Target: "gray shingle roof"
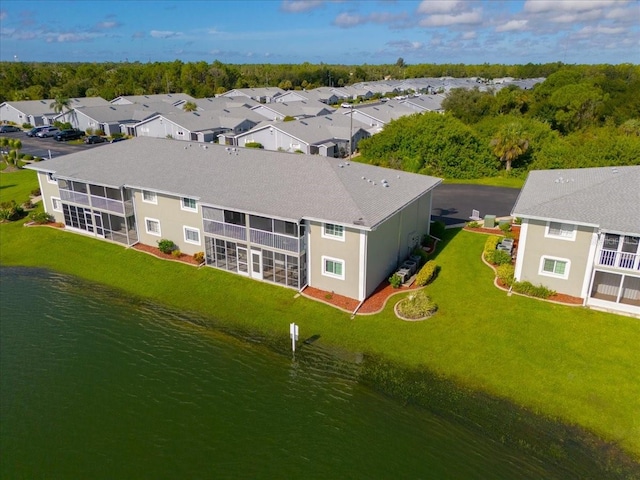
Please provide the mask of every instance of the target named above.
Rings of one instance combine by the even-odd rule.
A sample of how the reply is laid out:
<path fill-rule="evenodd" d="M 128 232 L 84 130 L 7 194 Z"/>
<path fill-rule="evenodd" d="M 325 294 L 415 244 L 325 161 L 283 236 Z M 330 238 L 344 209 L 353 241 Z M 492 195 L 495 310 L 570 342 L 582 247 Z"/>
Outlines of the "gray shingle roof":
<path fill-rule="evenodd" d="M 530 172 L 525 184 L 513 208 L 512 214 L 516 216 L 563 221 L 596 226 L 606 231 L 640 235 L 640 166 L 613 167 L 534 171 Z"/>
<path fill-rule="evenodd" d="M 379 167 L 320 156 L 312 156 L 238 148 L 235 152 L 220 145 L 207 145 L 152 138 L 140 137 L 131 140 L 84 151 L 33 164 L 28 168 L 52 173 L 62 178 L 69 178 L 117 187 L 126 186 L 142 188 L 197 198 L 201 203 L 297 221 L 303 218 L 322 220 L 335 223 L 372 228 L 413 200 L 423 195 L 441 182 L 438 178 L 387 169 Z M 382 186 L 382 180 L 387 180 L 389 187 Z"/>

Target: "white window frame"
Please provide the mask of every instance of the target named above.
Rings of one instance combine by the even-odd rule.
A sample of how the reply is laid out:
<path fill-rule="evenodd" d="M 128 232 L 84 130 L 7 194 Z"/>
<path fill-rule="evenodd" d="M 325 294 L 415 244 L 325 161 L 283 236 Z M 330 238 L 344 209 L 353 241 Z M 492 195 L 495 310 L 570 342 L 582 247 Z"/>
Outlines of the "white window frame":
<path fill-rule="evenodd" d="M 200 230 L 197 228 L 187 226 L 183 226 L 183 230 L 184 240 L 187 243 L 197 245 L 201 245 L 201 240 Z M 188 231 L 196 233 L 198 237 L 197 241 L 192 240 L 187 237 L 187 233 Z"/>
<path fill-rule="evenodd" d="M 197 200 L 187 197 L 182 197 L 180 201 L 181 209 L 181 210 L 186 211 L 193 212 L 197 212 L 198 210 L 198 205 Z M 184 205 L 185 200 L 193 201 L 195 205 L 195 207 L 188 207 Z"/>
<path fill-rule="evenodd" d="M 159 220 L 154 218 L 146 217 L 145 218 L 145 229 L 147 234 L 156 236 L 160 237 L 161 235 L 161 225 Z M 155 232 L 149 229 L 149 222 L 153 222 L 157 223 L 158 227 L 158 232 Z"/>
<path fill-rule="evenodd" d="M 145 203 L 153 204 L 157 205 L 157 193 L 155 192 L 150 191 L 146 190 L 142 190 L 142 201 Z M 145 195 L 149 194 L 152 197 L 149 199 L 145 198 Z"/>
<path fill-rule="evenodd" d="M 551 256 L 543 255 L 540 260 L 539 270 L 539 274 L 545 276 L 555 278 L 564 279 L 568 279 L 570 270 L 571 262 L 569 259 Z M 564 262 L 565 266 L 564 273 L 560 274 L 544 270 L 544 265 L 546 260 L 557 262 Z M 554 264 L 554 271 L 555 269 L 555 262 Z"/>
<path fill-rule="evenodd" d="M 339 225 L 328 223 L 324 223 L 322 227 L 322 232 L 321 236 L 324 238 L 336 240 L 344 242 L 345 240 L 345 227 L 341 225 Z M 327 226 L 330 225 L 335 228 L 336 227 L 340 227 L 342 230 L 342 235 L 337 235 L 332 233 L 328 233 L 327 230 Z"/>
<path fill-rule="evenodd" d="M 577 225 L 559 222 L 548 221 L 545 231 L 545 237 L 550 238 L 563 240 L 570 241 L 575 241 L 577 229 Z M 561 232 L 564 230 L 568 233 L 564 234 L 559 235 L 551 233 L 551 227 L 553 223 L 560 226 L 559 228 Z M 569 228 L 572 230 L 569 233 Z"/>
<path fill-rule="evenodd" d="M 59 212 L 63 212 L 63 209 L 61 199 L 56 197 L 51 197 L 51 202 L 53 211 Z M 56 208 L 56 205 L 58 205 L 58 208 Z"/>
<path fill-rule="evenodd" d="M 346 266 L 344 260 L 332 257 L 322 256 L 322 275 L 333 278 L 343 280 L 345 279 L 345 270 Z M 340 263 L 342 265 L 341 274 L 336 274 L 326 269 L 326 262 L 329 261 L 336 263 Z"/>
<path fill-rule="evenodd" d="M 56 181 L 55 177 L 53 173 L 47 173 L 47 182 L 51 184 L 57 184 L 57 179 Z"/>

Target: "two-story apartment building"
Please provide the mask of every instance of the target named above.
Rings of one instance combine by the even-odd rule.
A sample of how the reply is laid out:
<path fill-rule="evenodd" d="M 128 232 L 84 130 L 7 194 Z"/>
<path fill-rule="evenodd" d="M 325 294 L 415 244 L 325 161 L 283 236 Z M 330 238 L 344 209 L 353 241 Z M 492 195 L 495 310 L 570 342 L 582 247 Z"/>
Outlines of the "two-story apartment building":
<path fill-rule="evenodd" d="M 515 268 L 515 279 L 545 285 L 558 292 L 582 298 L 587 306 L 640 316 L 640 166 L 614 167 L 537 171 L 530 172 L 511 214 L 522 219 L 522 224 Z"/>
<path fill-rule="evenodd" d="M 207 265 L 256 279 L 275 283 L 300 290 L 308 285 L 360 300 L 364 299 L 396 269 L 429 230 L 432 190 L 440 183 L 440 179 L 330 158 L 142 137 L 33 164 L 28 167 L 38 172 L 45 210 L 72 231 L 130 246 L 139 243 L 155 246 L 160 239 L 173 240 L 184 253 L 204 252 Z"/>

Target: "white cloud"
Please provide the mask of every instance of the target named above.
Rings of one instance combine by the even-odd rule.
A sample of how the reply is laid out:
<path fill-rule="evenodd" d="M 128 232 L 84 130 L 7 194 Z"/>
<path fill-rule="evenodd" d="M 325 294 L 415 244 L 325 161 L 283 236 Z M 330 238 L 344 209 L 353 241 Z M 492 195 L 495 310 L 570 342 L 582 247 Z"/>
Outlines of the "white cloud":
<path fill-rule="evenodd" d="M 393 41 L 386 44 L 394 50 L 394 51 L 398 51 L 404 53 L 410 53 L 420 51 L 424 48 L 424 44 L 422 42 L 412 41 Z"/>
<path fill-rule="evenodd" d="M 369 23 L 380 24 L 399 24 L 399 23 L 407 20 L 407 16 L 404 12 L 399 14 L 384 12 L 374 12 L 368 15 L 362 15 L 343 12 L 337 16 L 333 22 L 334 25 L 343 28 L 348 28 Z"/>
<path fill-rule="evenodd" d="M 68 32 L 66 33 L 61 33 L 51 34 L 47 35 L 46 40 L 47 43 L 75 43 L 79 42 L 90 41 L 94 39 L 96 35 L 89 33 L 80 33 Z"/>
<path fill-rule="evenodd" d="M 528 20 L 511 20 L 495 28 L 497 32 L 517 31 L 521 31 L 526 29 L 528 24 Z"/>
<path fill-rule="evenodd" d="M 159 38 L 163 39 L 181 36 L 183 34 L 180 32 L 168 31 L 164 31 L 152 30 L 150 33 L 151 36 L 155 38 Z"/>
<path fill-rule="evenodd" d="M 299 13 L 309 11 L 318 8 L 322 6 L 324 2 L 321 0 L 283 0 L 280 8 L 283 11 L 291 13 Z"/>
<path fill-rule="evenodd" d="M 624 33 L 625 29 L 622 27 L 616 27 L 594 26 L 586 26 L 577 32 L 578 35 L 590 36 L 593 35 L 612 35 Z"/>
<path fill-rule="evenodd" d="M 615 6 L 619 6 L 627 2 L 627 0 L 526 0 L 524 7 L 524 11 L 530 13 L 544 13 L 567 12 L 582 12 Z"/>
<path fill-rule="evenodd" d="M 7 18 L 7 14 L 6 11 L 2 10 L 1 12 L 0 10 L 0 21 L 4 20 Z"/>
<path fill-rule="evenodd" d="M 114 28 L 119 26 L 119 23 L 114 21 L 106 21 L 96 24 L 97 28 L 102 29 L 109 29 Z"/>
<path fill-rule="evenodd" d="M 421 20 L 419 24 L 424 27 L 439 27 L 457 25 L 476 25 L 482 23 L 482 13 L 481 9 L 473 9 L 473 10 L 455 14 L 438 14 L 429 16 Z"/>
<path fill-rule="evenodd" d="M 477 32 L 475 31 L 468 31 L 463 34 L 462 37 L 463 40 L 469 40 L 477 38 Z"/>
<path fill-rule="evenodd" d="M 432 14 L 445 14 L 461 10 L 464 6 L 462 1 L 458 0 L 423 0 L 418 7 L 417 11 L 418 13 L 431 15 Z"/>
<path fill-rule="evenodd" d="M 348 28 L 356 26 L 362 24 L 366 23 L 366 18 L 360 15 L 351 14 L 349 13 L 343 12 L 336 17 L 334 21 L 334 25 L 344 28 Z"/>

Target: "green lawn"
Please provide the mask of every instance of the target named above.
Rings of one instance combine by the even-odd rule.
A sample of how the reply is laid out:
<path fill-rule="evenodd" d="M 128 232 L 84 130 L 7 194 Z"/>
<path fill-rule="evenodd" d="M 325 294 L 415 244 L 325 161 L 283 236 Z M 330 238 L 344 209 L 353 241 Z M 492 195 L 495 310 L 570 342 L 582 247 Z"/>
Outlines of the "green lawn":
<path fill-rule="evenodd" d="M 455 184 L 468 184 L 483 185 L 501 187 L 516 188 L 520 189 L 524 184 L 524 178 L 520 178 L 499 176 L 500 177 L 496 177 L 477 179 L 445 179 L 444 183 Z"/>
<path fill-rule="evenodd" d="M 480 261 L 485 235 L 451 229 L 436 260 L 441 267 L 440 275 L 427 289 L 439 307 L 437 314 L 426 322 L 402 322 L 393 315 L 393 301 L 380 314 L 350 319 L 349 315 L 322 304 L 295 295 L 294 291 L 210 268 L 199 268 L 160 260 L 134 250 L 47 227 L 25 228 L 20 222 L 0 225 L 0 266 L 18 265 L 49 268 L 121 289 L 129 293 L 215 318 L 223 325 L 238 330 L 271 337 L 286 344 L 291 321 L 299 324 L 302 339 L 320 334 L 320 341 L 354 351 L 379 354 L 408 367 L 424 367 L 469 386 L 515 402 L 540 414 L 585 427 L 606 440 L 615 442 L 640 459 L 640 320 L 515 296 L 509 297 L 492 285 L 493 272 Z M 1 200 L 12 198 L 21 201 L 34 187 L 35 172 L 22 171 L 15 173 L 0 173 Z"/>

